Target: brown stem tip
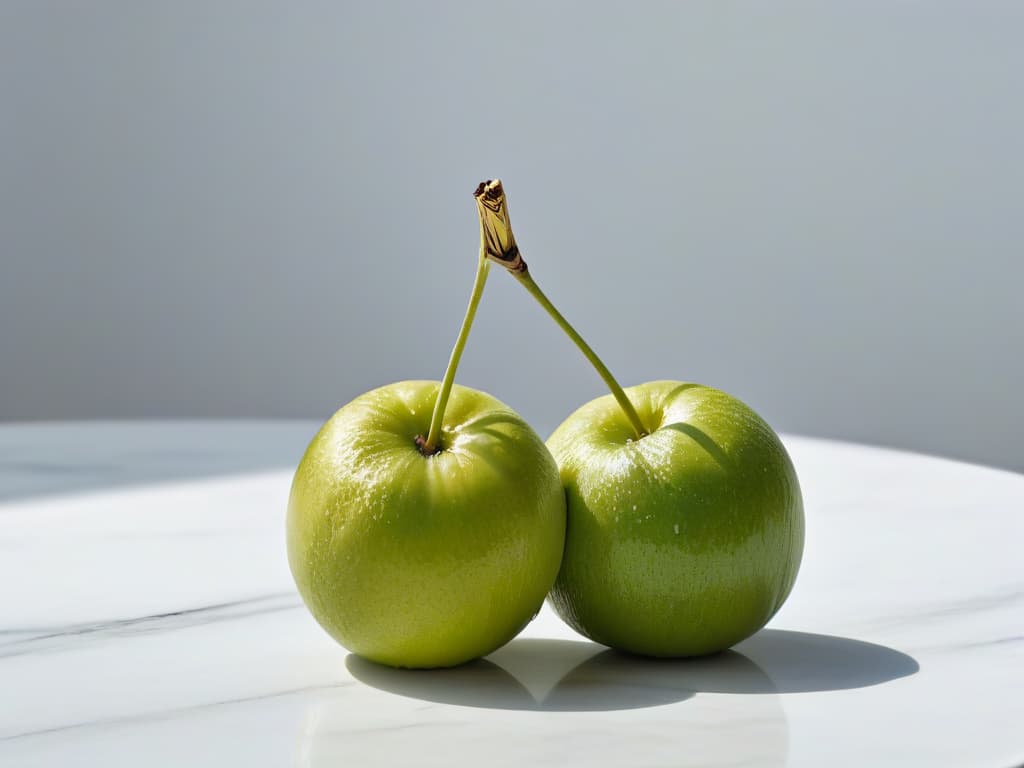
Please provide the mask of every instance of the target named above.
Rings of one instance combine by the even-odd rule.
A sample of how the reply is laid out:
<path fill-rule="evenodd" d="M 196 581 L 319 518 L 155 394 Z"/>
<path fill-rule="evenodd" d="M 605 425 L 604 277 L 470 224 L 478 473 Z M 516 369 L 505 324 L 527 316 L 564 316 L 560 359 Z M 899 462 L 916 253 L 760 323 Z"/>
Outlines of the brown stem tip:
<path fill-rule="evenodd" d="M 490 260 L 500 264 L 512 273 L 526 272 L 527 266 L 521 255 L 511 228 L 506 198 L 501 181 L 497 179 L 480 182 L 474 193 L 477 203 L 483 238 L 484 256 Z"/>

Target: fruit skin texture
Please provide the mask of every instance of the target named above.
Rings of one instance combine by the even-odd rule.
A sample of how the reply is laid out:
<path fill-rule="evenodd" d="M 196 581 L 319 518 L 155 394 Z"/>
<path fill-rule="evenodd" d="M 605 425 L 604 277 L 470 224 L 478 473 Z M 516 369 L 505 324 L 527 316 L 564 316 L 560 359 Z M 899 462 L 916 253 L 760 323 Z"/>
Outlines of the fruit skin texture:
<path fill-rule="evenodd" d="M 439 453 L 424 457 L 415 444 L 416 435 L 426 435 L 439 384 L 431 381 L 405 381 L 370 391 L 342 407 L 317 433 L 295 473 L 287 516 L 288 559 L 300 594 L 314 617 L 339 643 L 360 656 L 387 665 L 409 667 L 449 667 L 487 654 L 513 638 L 538 611 L 558 571 L 564 540 L 565 500 L 556 465 L 540 437 L 512 410 L 486 393 L 455 385 L 446 410 Z"/>
<path fill-rule="evenodd" d="M 702 385 L 660 380 L 624 390 L 651 433 L 639 439 L 612 396 L 599 397 L 576 410 L 552 435 L 547 443 L 559 466 L 567 493 L 568 525 L 562 566 L 549 600 L 568 625 L 597 642 L 638 654 L 667 657 L 704 655 L 728 648 L 762 628 L 782 605 L 794 584 L 803 551 L 804 521 L 801 494 L 794 468 L 777 435 L 754 411 L 726 393 Z"/>

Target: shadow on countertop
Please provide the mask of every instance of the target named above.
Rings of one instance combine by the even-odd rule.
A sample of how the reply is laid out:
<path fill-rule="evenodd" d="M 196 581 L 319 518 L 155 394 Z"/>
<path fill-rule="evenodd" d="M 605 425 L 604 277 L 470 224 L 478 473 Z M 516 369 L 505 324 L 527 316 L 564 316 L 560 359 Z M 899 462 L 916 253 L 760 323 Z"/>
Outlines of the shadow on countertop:
<path fill-rule="evenodd" d="M 487 657 L 456 668 L 436 670 L 404 670 L 381 666 L 351 654 L 345 659 L 349 672 L 362 682 L 390 693 L 435 702 L 485 708 L 560 711 L 611 711 L 656 706 L 682 701 L 702 692 L 745 695 L 844 690 L 881 684 L 916 673 L 920 666 L 911 656 L 887 647 L 843 637 L 770 629 L 764 630 L 730 650 L 706 657 L 674 660 L 654 659 L 626 654 L 584 641 L 519 638 Z"/>

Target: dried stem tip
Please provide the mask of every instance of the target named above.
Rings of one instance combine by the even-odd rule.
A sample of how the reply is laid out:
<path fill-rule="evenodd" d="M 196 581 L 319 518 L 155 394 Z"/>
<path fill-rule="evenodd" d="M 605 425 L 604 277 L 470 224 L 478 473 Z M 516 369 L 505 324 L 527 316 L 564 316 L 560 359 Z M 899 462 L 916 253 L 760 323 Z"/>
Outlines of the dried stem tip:
<path fill-rule="evenodd" d="M 497 179 L 481 182 L 474 193 L 480 217 L 484 254 L 486 258 L 500 264 L 512 273 L 526 272 L 527 266 L 521 255 L 513 234 L 510 223 L 507 204 L 501 181 Z"/>

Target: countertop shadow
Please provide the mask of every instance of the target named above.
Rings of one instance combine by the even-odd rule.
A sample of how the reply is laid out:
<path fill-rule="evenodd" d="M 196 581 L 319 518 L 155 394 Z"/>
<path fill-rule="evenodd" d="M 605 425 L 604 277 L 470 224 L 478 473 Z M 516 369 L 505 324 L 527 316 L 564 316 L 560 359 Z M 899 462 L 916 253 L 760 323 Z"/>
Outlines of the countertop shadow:
<path fill-rule="evenodd" d="M 915 674 L 920 668 L 918 662 L 906 653 L 881 645 L 845 637 L 785 630 L 764 629 L 736 646 L 735 650 L 751 659 L 771 678 L 775 691 L 785 693 L 844 690 L 872 686 Z M 714 687 L 716 681 L 708 680 L 707 691 L 720 690 Z M 726 692 L 754 693 L 759 691 L 722 689 Z"/>
<path fill-rule="evenodd" d="M 842 690 L 880 684 L 915 673 L 920 668 L 913 658 L 894 649 L 848 638 L 780 630 L 763 630 L 734 649 L 694 659 L 655 659 L 618 652 L 587 641 L 517 638 L 486 658 L 448 670 L 404 670 L 379 665 L 351 654 L 345 659 L 349 672 L 361 682 L 389 693 L 433 702 L 496 709 L 561 711 L 612 711 L 658 706 L 683 701 L 701 692 L 746 695 Z"/>
<path fill-rule="evenodd" d="M 346 666 L 353 677 L 375 688 L 411 698 L 456 705 L 498 709 L 564 711 L 601 711 L 631 709 L 668 704 L 691 697 L 694 692 L 666 675 L 646 660 L 636 657 L 624 657 L 629 669 L 601 664 L 593 666 L 589 660 L 602 655 L 603 646 L 584 641 L 518 638 L 486 658 L 450 669 L 416 670 L 397 669 L 369 662 L 353 654 L 346 656 Z"/>

